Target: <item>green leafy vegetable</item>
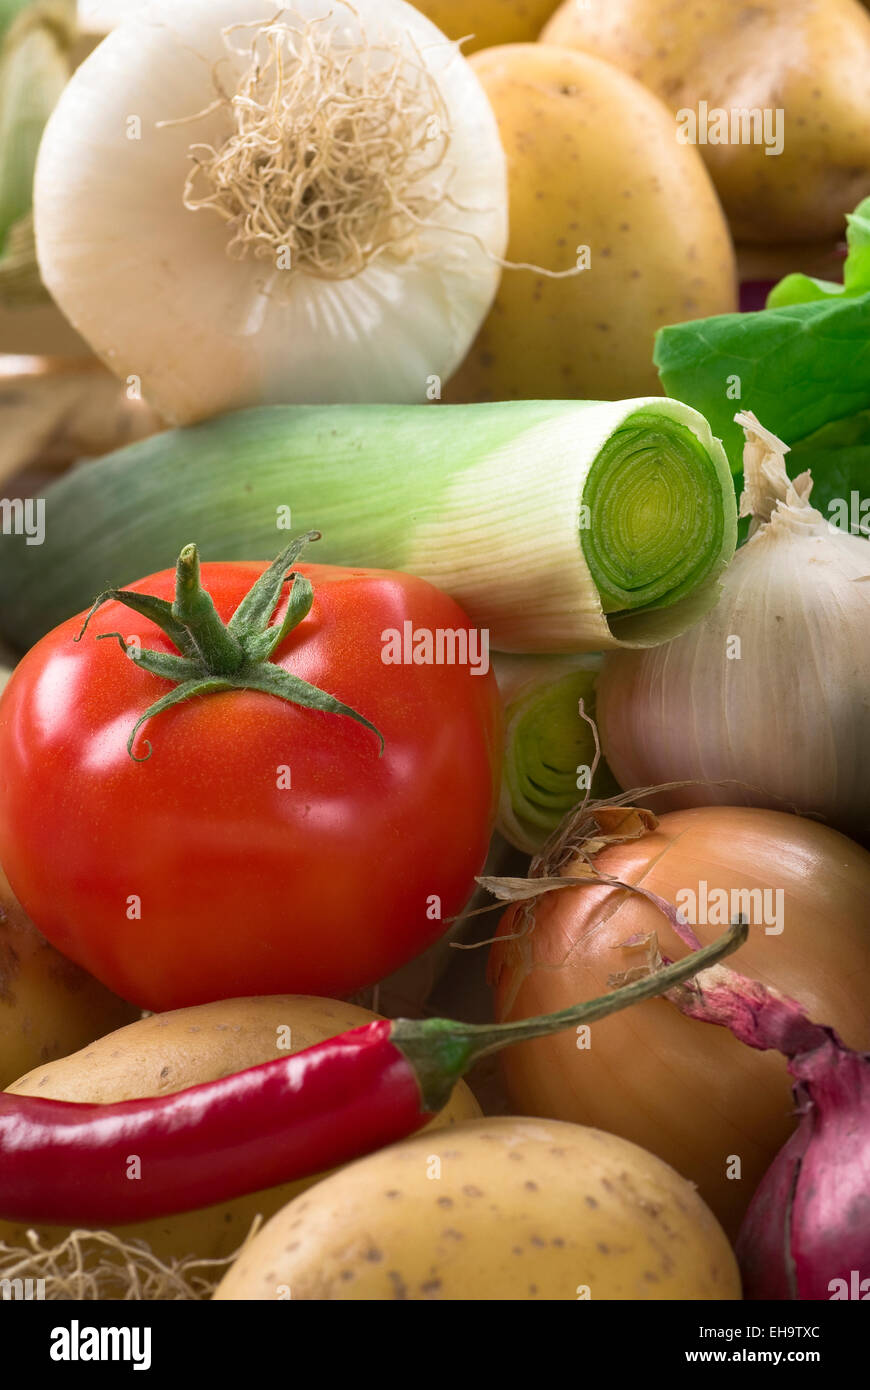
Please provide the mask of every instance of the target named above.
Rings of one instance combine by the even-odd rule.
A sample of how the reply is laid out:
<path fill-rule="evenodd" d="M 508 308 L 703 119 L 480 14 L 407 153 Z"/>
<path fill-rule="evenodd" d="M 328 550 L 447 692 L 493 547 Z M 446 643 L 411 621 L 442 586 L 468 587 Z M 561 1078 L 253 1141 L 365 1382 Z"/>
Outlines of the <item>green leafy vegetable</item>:
<path fill-rule="evenodd" d="M 870 197 L 862 202 L 853 214 L 847 215 L 847 243 L 849 251 L 844 267 L 843 284 L 818 279 L 801 274 L 790 274 L 774 287 L 766 300 L 766 308 L 770 309 L 803 303 L 857 296 L 870 291 Z"/>
<path fill-rule="evenodd" d="M 666 327 L 658 332 L 654 358 L 666 393 L 702 412 L 724 444 L 739 491 L 742 473 L 743 433 L 732 418 L 738 410 L 749 409 L 770 429 L 793 448 L 786 461 L 792 478 L 809 466 L 815 480 L 814 502 L 825 513 L 829 502 L 866 487 L 870 476 L 870 202 L 867 198 L 848 219 L 848 250 L 843 286 L 799 274 L 788 275 L 769 295 L 767 308 L 759 312 L 727 315 Z"/>
<path fill-rule="evenodd" d="M 870 535 L 870 409 L 830 424 L 797 443 L 787 457 L 789 475 L 793 477 L 808 469 L 815 479 L 811 502 L 820 512 L 837 525 L 858 534 Z"/>
<path fill-rule="evenodd" d="M 666 394 L 694 407 L 707 418 L 715 434 L 722 439 L 734 474 L 742 473 L 743 432 L 732 420 L 739 409 L 751 409 L 764 425 L 790 445 L 834 421 L 870 408 L 870 293 L 856 298 L 819 301 L 753 313 L 720 316 L 665 328 L 657 335 L 655 359 Z"/>

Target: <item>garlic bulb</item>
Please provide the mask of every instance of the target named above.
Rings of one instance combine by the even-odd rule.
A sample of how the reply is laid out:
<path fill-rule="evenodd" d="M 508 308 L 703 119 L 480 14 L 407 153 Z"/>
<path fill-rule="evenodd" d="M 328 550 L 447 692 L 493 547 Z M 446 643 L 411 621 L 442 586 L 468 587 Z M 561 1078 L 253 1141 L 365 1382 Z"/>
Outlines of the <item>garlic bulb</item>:
<path fill-rule="evenodd" d="M 431 400 L 466 353 L 495 295 L 507 236 L 506 170 L 496 122 L 478 80 L 456 46 L 404 0 L 299 0 L 277 13 L 255 0 L 161 0 L 141 7 L 110 33 L 74 74 L 47 125 L 36 172 L 34 197 L 37 249 L 43 280 L 67 317 L 116 374 L 135 385 L 164 419 L 181 424 L 256 403 Z"/>
<path fill-rule="evenodd" d="M 671 808 L 711 804 L 750 804 L 816 814 L 858 838 L 870 834 L 870 541 L 837 529 L 809 504 L 812 481 L 808 472 L 791 482 L 784 466 L 786 447 L 747 413 L 736 417 L 747 434 L 741 514 L 753 517 L 750 536 L 723 576 L 720 602 L 706 618 L 680 638 L 648 651 L 623 651 L 607 656 L 598 687 L 597 707 L 602 745 L 611 770 L 624 788 L 687 779 L 695 784 L 663 795 L 659 803 Z"/>

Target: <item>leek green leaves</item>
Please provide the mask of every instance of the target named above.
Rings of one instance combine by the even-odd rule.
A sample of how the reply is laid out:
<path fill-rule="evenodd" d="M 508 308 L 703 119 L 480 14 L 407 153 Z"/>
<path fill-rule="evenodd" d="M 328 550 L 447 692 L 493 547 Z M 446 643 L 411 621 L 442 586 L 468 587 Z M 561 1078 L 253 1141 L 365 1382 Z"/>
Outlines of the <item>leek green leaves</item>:
<path fill-rule="evenodd" d="M 32 197 L 35 162 L 44 126 L 70 76 L 72 65 L 71 52 L 76 39 L 76 7 L 73 0 L 36 0 L 28 5 L 9 0 L 0 9 L 0 220 L 0 302 L 15 305 L 47 299 L 38 271 L 33 228 Z"/>

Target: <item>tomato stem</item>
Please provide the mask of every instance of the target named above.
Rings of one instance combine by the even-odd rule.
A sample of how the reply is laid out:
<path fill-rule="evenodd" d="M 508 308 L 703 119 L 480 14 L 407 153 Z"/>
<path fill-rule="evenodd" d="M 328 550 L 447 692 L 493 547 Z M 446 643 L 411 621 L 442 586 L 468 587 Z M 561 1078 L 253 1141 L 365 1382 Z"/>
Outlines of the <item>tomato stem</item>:
<path fill-rule="evenodd" d="M 127 746 L 131 758 L 145 762 L 151 755 L 151 742 L 145 741 L 147 751 L 139 758 L 132 750 L 139 729 L 154 716 L 189 699 L 221 691 L 250 690 L 275 696 L 295 705 L 351 718 L 377 735 L 382 754 L 385 740 L 375 726 L 352 708 L 269 660 L 284 638 L 305 620 L 313 604 L 313 589 L 307 577 L 287 571 L 310 540 L 320 539 L 317 531 L 295 538 L 259 577 L 226 624 L 222 621 L 207 590 L 202 587 L 198 549 L 193 543 L 183 547 L 176 564 L 176 592 L 173 604 L 155 596 L 118 589 L 105 590 L 94 602 L 75 641 L 81 640 L 96 610 L 109 601 L 119 602 L 153 622 L 174 644 L 182 656 L 135 647 L 116 632 L 99 635 L 116 638 L 128 658 L 144 670 L 174 684 L 176 688 L 150 705 L 133 726 Z M 284 617 L 277 624 L 271 621 L 288 577 L 292 584 Z"/>
<path fill-rule="evenodd" d="M 187 631 L 209 672 L 217 676 L 233 676 L 245 663 L 245 652 L 240 642 L 235 639 L 218 615 L 211 597 L 201 584 L 199 556 L 195 545 L 189 544 L 182 549 L 176 565 L 176 593 L 171 615 L 178 620 Z"/>

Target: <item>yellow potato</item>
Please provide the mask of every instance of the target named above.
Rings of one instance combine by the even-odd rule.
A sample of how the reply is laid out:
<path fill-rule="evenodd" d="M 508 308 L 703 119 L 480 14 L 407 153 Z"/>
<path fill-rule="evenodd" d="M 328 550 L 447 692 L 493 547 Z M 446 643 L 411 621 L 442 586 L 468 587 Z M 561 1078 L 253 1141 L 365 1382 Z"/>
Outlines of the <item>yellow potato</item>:
<path fill-rule="evenodd" d="M 505 270 L 494 306 L 466 360 L 443 394 L 450 401 L 558 398 L 612 399 L 662 393 L 652 360 L 655 329 L 665 324 L 730 311 L 737 307 L 734 255 L 725 219 L 698 151 L 675 141 L 672 119 L 657 98 L 617 69 L 589 56 L 541 45 L 513 45 L 485 51 L 471 59 L 495 110 L 508 160 L 510 236 L 507 259 L 560 271 L 584 263 L 587 247 L 590 267 L 570 279 L 552 279 L 529 270 Z"/>
<path fill-rule="evenodd" d="M 294 1052 L 378 1018 L 377 1014 L 348 1003 L 307 996 L 272 996 L 221 1001 L 147 1017 L 102 1039 L 77 1053 L 32 1071 L 7 1088 L 10 1093 L 96 1103 L 167 1094 Z M 315 1177 L 248 1195 L 228 1203 L 140 1223 L 111 1228 L 124 1240 L 144 1239 L 161 1259 L 192 1254 L 202 1258 L 222 1258 L 232 1253 L 244 1239 L 257 1213 L 267 1217 L 319 1180 Z M 460 1082 L 447 1106 L 427 1128 L 446 1127 L 481 1114 L 469 1087 Z M 26 1227 L 0 1221 L 0 1241 L 23 1246 Z M 66 1228 L 37 1227 L 46 1245 L 58 1243 L 67 1233 Z"/>
<path fill-rule="evenodd" d="M 461 1125 L 447 1134 L 419 1136 L 352 1164 L 291 1204 L 272 1219 L 225 1275 L 214 1296 L 220 1300 L 677 1300 L 721 1300 L 741 1297 L 736 1261 L 723 1232 L 692 1186 L 663 1162 L 633 1144 L 600 1131 L 561 1122 L 504 1117 Z"/>
<path fill-rule="evenodd" d="M 532 41 L 536 39 L 543 25 L 557 7 L 559 0 L 412 0 L 414 6 L 434 22 L 448 37 L 457 40 L 470 36 L 470 41 L 463 45 L 463 52 L 467 54 L 484 47 L 507 43 Z"/>
<path fill-rule="evenodd" d="M 27 1069 L 62 1056 L 137 1017 L 140 1011 L 117 997 L 77 965 L 66 959 L 39 934 L 14 896 L 6 878 L 0 868 L 0 1090 Z"/>
<path fill-rule="evenodd" d="M 578 49 L 614 63 L 660 96 L 673 116 L 682 111 L 726 111 L 728 143 L 717 143 L 726 130 L 705 122 L 712 140 L 697 146 L 711 171 L 737 240 L 768 242 L 821 240 L 843 236 L 844 218 L 870 190 L 870 17 L 857 0 L 753 0 L 749 5 L 730 0 L 610 0 L 585 6 L 566 0 L 540 36 L 543 42 Z M 764 130 L 744 134 L 738 117 L 736 143 L 730 143 L 731 111 L 769 111 L 769 147 L 776 150 L 776 112 L 780 110 L 781 153 L 767 155 Z"/>

